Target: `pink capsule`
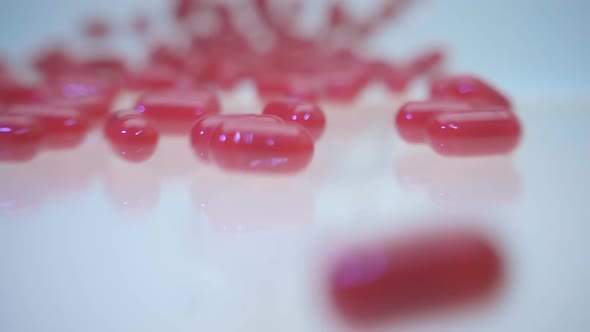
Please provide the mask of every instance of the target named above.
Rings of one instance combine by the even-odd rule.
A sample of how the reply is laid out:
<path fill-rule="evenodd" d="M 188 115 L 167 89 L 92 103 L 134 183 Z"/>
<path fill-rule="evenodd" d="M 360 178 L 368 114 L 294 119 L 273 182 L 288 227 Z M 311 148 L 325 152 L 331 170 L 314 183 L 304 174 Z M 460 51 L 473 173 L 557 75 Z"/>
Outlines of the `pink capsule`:
<path fill-rule="evenodd" d="M 409 102 L 403 105 L 395 116 L 395 124 L 399 134 L 406 141 L 410 143 L 426 143 L 428 138 L 426 128 L 433 116 L 438 114 L 452 112 L 465 112 L 474 109 L 468 103 L 452 101 L 442 101 L 432 101 Z"/>
<path fill-rule="evenodd" d="M 191 131 L 191 145 L 195 153 L 202 161 L 209 161 L 209 153 L 211 138 L 216 128 L 222 123 L 229 121 L 236 121 L 245 122 L 243 121 L 266 123 L 284 123 L 281 119 L 277 117 L 269 115 L 249 114 L 229 114 L 225 115 L 209 115 L 204 117 L 194 125 Z"/>
<path fill-rule="evenodd" d="M 303 170 L 312 161 L 314 150 L 314 144 L 313 139 L 305 129 L 297 125 L 281 123 L 263 123 L 248 121 L 229 121 L 218 126 L 214 132 L 210 145 L 210 155 L 217 165 L 226 170 L 275 173 L 295 173 Z"/>
<path fill-rule="evenodd" d="M 30 116 L 9 114 L 0 114 L 0 161 L 20 162 L 32 159 L 40 150 L 42 141 L 45 135 L 45 129 L 41 123 L 36 119 Z"/>
<path fill-rule="evenodd" d="M 144 116 L 159 129 L 167 132 L 180 133 L 188 133 L 196 121 L 206 114 L 214 114 L 219 113 L 220 109 L 219 100 L 215 94 L 207 90 L 180 89 L 157 92 L 145 93 L 139 100 L 136 105 L 136 110 Z"/>
<path fill-rule="evenodd" d="M 431 99 L 449 99 L 466 102 L 476 106 L 496 106 L 510 108 L 511 104 L 508 98 L 504 96 L 501 92 L 480 78 L 470 75 L 459 75 L 457 76 L 435 78 L 431 83 Z"/>
<path fill-rule="evenodd" d="M 38 104 L 26 104 L 21 105 L 15 105 L 7 109 L 7 114 L 26 115 L 36 119 L 45 127 L 46 135 L 44 142 L 47 147 L 54 148 L 69 148 L 79 145 L 84 139 L 89 126 L 88 119 L 81 115 L 79 111 L 75 109 L 58 107 L 50 105 Z"/>
<path fill-rule="evenodd" d="M 514 113 L 505 108 L 492 108 L 468 112 L 443 113 L 433 117 L 427 128 L 428 138 L 431 146 L 437 153 L 447 156 L 470 156 L 504 154 L 512 152 L 518 145 L 521 135 L 521 128 L 519 120 Z"/>

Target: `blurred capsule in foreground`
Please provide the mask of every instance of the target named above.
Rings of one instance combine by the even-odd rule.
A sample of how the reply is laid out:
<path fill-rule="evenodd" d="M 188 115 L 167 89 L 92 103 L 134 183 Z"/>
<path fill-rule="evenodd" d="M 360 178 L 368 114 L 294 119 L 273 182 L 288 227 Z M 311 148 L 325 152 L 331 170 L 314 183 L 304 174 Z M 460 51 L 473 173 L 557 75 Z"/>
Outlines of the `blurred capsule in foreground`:
<path fill-rule="evenodd" d="M 470 305 L 489 298 L 499 287 L 505 273 L 505 264 L 503 258 L 492 239 L 480 230 L 463 228 L 434 230 L 385 240 L 347 249 L 333 264 L 329 276 L 330 297 L 337 312 L 347 321 L 354 324 L 394 323 L 410 318 L 421 318 L 429 314 L 439 313 L 452 308 Z"/>

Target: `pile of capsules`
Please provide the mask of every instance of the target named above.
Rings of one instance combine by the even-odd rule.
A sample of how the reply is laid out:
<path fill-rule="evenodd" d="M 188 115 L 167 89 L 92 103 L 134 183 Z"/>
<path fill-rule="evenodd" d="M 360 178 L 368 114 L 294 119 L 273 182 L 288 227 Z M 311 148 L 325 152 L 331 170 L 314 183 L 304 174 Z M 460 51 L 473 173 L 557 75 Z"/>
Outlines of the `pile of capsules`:
<path fill-rule="evenodd" d="M 149 159 L 156 149 L 160 135 L 185 135 L 199 159 L 213 162 L 222 169 L 239 171 L 295 173 L 305 169 L 313 158 L 314 142 L 322 136 L 326 126 L 326 117 L 319 104 L 324 101 L 352 102 L 370 82 L 382 82 L 393 92 L 401 92 L 417 78 L 428 78 L 431 90 L 430 100 L 407 102 L 392 119 L 399 134 L 408 143 L 429 144 L 435 152 L 447 156 L 470 156 L 506 154 L 515 149 L 521 137 L 521 125 L 507 97 L 492 85 L 473 75 L 451 75 L 441 72 L 444 55 L 439 49 L 425 52 L 408 61 L 395 62 L 369 59 L 356 52 L 369 38 L 414 3 L 409 0 L 389 0 L 365 19 L 357 19 L 337 1 L 328 8 L 324 26 L 312 37 L 302 37 L 295 29 L 303 1 L 284 1 L 272 7 L 268 0 L 243 1 L 233 6 L 202 0 L 179 0 L 172 3 L 172 14 L 178 30 L 177 39 L 148 46 L 148 63 L 131 67 L 121 56 L 76 57 L 60 45 L 45 49 L 34 57 L 32 65 L 42 79 L 33 84 L 21 81 L 8 65 L 0 63 L 0 161 L 28 161 L 41 150 L 72 148 L 80 144 L 90 129 L 99 127 L 118 155 L 127 161 L 138 162 Z M 475 231 L 441 231 L 425 236 L 376 243 L 353 250 L 335 262 L 330 283 L 334 303 L 340 312 L 355 321 L 406 316 L 416 309 L 441 307 L 458 300 L 477 297 L 494 289 L 502 280 L 503 262 L 494 245 L 486 236 Z M 260 98 L 269 100 L 261 112 L 250 114 L 223 114 L 217 91 L 231 90 L 244 80 L 254 81 Z M 87 21 L 81 33 L 99 45 L 112 34 L 112 27 L 106 19 L 94 18 Z M 142 92 L 133 109 L 112 112 L 112 105 L 119 94 L 130 91 Z M 129 24 L 138 37 L 149 35 L 153 23 L 148 16 L 139 15 Z M 258 29 L 240 29 L 237 18 L 243 12 L 254 14 Z M 215 29 L 198 23 L 203 14 L 215 18 Z"/>

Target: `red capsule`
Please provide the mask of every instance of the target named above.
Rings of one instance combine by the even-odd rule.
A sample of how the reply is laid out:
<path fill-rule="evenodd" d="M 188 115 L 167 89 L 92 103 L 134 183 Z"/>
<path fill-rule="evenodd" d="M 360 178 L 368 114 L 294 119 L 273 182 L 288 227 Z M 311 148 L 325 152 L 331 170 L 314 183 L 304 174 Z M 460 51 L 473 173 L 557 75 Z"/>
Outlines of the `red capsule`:
<path fill-rule="evenodd" d="M 261 115 L 257 114 L 230 114 L 226 115 L 213 115 L 205 116 L 194 125 L 191 131 L 191 145 L 195 153 L 202 161 L 209 161 L 209 151 L 211 139 L 214 131 L 221 123 L 229 121 L 238 121 L 242 122 L 246 121 L 266 123 L 284 123 L 281 119 L 274 116 Z"/>
<path fill-rule="evenodd" d="M 64 50 L 63 47 L 55 46 L 56 47 L 41 51 L 33 60 L 32 66 L 47 78 L 50 78 L 60 74 L 74 70 L 76 65 L 74 62 Z"/>
<path fill-rule="evenodd" d="M 107 116 L 110 111 L 114 98 L 112 95 L 104 94 L 95 94 L 91 95 L 85 95 L 76 97 L 68 98 L 63 97 L 59 98 L 55 98 L 48 101 L 48 104 L 58 107 L 73 109 L 75 109 L 79 111 L 81 115 L 87 118 L 91 121 L 99 120 Z"/>
<path fill-rule="evenodd" d="M 202 90 L 179 90 L 181 89 L 147 93 L 141 97 L 136 105 L 136 110 L 145 116 L 158 128 L 167 132 L 184 133 L 188 133 L 191 127 L 203 116 L 207 114 L 214 114 L 219 113 L 220 109 L 219 101 L 216 95 L 210 91 Z"/>
<path fill-rule="evenodd" d="M 229 121 L 218 126 L 214 132 L 210 145 L 210 155 L 217 165 L 228 170 L 277 173 L 294 173 L 303 170 L 311 161 L 313 157 L 314 147 L 313 139 L 305 129 L 296 125 L 281 123 L 263 123 L 248 121 Z"/>
<path fill-rule="evenodd" d="M 115 112 L 106 120 L 104 131 L 106 137 L 117 154 L 124 159 L 131 162 L 140 162 L 146 160 L 152 156 L 155 151 L 159 138 L 159 134 L 148 122 L 142 115 L 133 112 Z"/>
<path fill-rule="evenodd" d="M 272 115 L 276 116 L 282 119 L 286 122 L 296 123 L 302 126 L 309 131 L 312 137 L 317 140 L 324 132 L 326 125 L 326 119 L 324 113 L 317 105 L 295 99 L 284 99 L 280 100 L 274 101 L 268 103 L 263 110 L 263 114 Z"/>
<path fill-rule="evenodd" d="M 45 133 L 44 128 L 38 120 L 29 116 L 9 114 L 0 114 L 0 161 L 27 161 L 31 159 L 37 154 L 40 149 L 42 141 Z"/>
<path fill-rule="evenodd" d="M 371 74 L 372 74 L 370 68 L 366 68 L 366 71 L 362 70 L 347 70 L 335 71 L 324 74 L 322 77 L 323 92 L 327 98 L 337 101 L 348 102 L 353 101 L 362 91 L 366 86 L 370 80 Z"/>
<path fill-rule="evenodd" d="M 430 85 L 432 99 L 452 99 L 467 102 L 476 106 L 498 106 L 510 108 L 511 104 L 508 98 L 488 83 L 475 76 L 467 75 L 460 75 L 449 77 L 440 77 L 433 80 Z"/>
<path fill-rule="evenodd" d="M 390 91 L 398 93 L 403 92 L 406 90 L 412 81 L 415 75 L 411 69 L 400 67 L 396 67 L 390 66 L 385 70 L 384 75 L 384 81 L 387 87 Z"/>
<path fill-rule="evenodd" d="M 58 95 L 65 98 L 74 98 L 100 94 L 113 96 L 118 93 L 121 87 L 121 83 L 89 73 L 78 73 L 64 73 L 51 78 L 48 83 L 51 89 Z"/>
<path fill-rule="evenodd" d="M 67 148 L 77 146 L 83 141 L 89 126 L 88 120 L 80 114 L 79 110 L 58 107 L 49 105 L 37 104 L 30 104 L 26 105 L 14 105 L 7 110 L 8 114 L 26 115 L 38 119 L 42 124 L 46 132 L 46 136 L 44 140 L 44 145 L 53 148 Z"/>
<path fill-rule="evenodd" d="M 434 49 L 425 52 L 418 55 L 410 62 L 409 67 L 410 71 L 416 75 L 421 75 L 430 73 L 436 70 L 436 68 L 441 66 L 445 59 L 445 51 L 438 49 Z"/>
<path fill-rule="evenodd" d="M 515 114 L 507 109 L 498 108 L 496 109 L 479 110 L 469 112 L 447 113 L 434 116 L 427 128 L 428 136 L 430 144 L 437 153 L 447 156 L 470 156 L 504 154 L 512 152 L 518 145 L 521 135 L 521 129 L 519 121 Z"/>
<path fill-rule="evenodd" d="M 451 101 L 422 101 L 418 102 L 409 102 L 403 105 L 396 115 L 395 120 L 396 127 L 401 137 L 406 141 L 410 143 L 427 143 L 428 139 L 426 128 L 432 117 L 438 114 L 452 112 L 464 112 L 472 110 L 474 108 L 467 103 Z"/>
<path fill-rule="evenodd" d="M 273 75 L 265 74 L 259 76 L 257 79 L 257 87 L 258 93 L 261 98 L 267 99 L 271 98 L 284 97 L 310 101 L 316 101 L 318 98 L 318 88 L 316 83 L 310 80 L 299 78 L 293 78 L 285 77 L 285 75 Z"/>
<path fill-rule="evenodd" d="M 37 87 L 27 85 L 16 81 L 10 78 L 4 78 L 0 77 L 0 104 L 9 105 L 23 103 L 30 103 L 42 101 L 47 99 L 47 92 Z"/>
<path fill-rule="evenodd" d="M 106 37 L 111 33 L 111 29 L 108 23 L 105 19 L 96 17 L 94 18 L 90 18 L 85 22 L 84 29 L 84 34 L 89 37 L 94 38 L 102 38 Z"/>
<path fill-rule="evenodd" d="M 150 91 L 167 90 L 177 87 L 181 81 L 179 73 L 175 70 L 167 66 L 158 65 L 160 66 L 153 66 L 140 71 L 131 72 L 128 76 L 128 84 L 129 89 Z"/>
<path fill-rule="evenodd" d="M 348 320 L 354 323 L 369 324 L 400 320 L 416 315 L 445 310 L 449 307 L 463 305 L 488 298 L 499 285 L 503 275 L 503 262 L 493 243 L 483 234 L 477 231 L 461 230 L 443 230 L 439 232 L 419 235 L 353 249 L 337 260 L 332 269 L 330 278 L 331 296 L 336 309 Z"/>

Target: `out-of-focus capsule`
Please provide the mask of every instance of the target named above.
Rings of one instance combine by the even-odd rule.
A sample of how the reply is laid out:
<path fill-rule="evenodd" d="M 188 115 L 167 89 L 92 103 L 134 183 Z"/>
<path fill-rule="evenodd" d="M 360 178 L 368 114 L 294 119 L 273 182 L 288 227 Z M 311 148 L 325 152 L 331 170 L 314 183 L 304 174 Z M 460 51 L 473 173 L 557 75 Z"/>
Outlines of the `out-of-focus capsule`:
<path fill-rule="evenodd" d="M 247 121 L 228 121 L 219 125 L 214 132 L 210 145 L 210 154 L 215 163 L 223 169 L 241 171 L 277 173 L 294 173 L 303 170 L 311 161 L 313 157 L 314 147 L 313 139 L 305 129 L 297 125 L 281 123 L 263 123 Z"/>
<path fill-rule="evenodd" d="M 400 320 L 417 315 L 446 310 L 450 307 L 488 298 L 499 287 L 504 272 L 503 261 L 496 247 L 483 233 L 473 230 L 446 230 L 415 235 L 352 249 L 337 259 L 331 271 L 330 280 L 331 299 L 337 310 L 345 319 L 354 323 L 368 324 Z"/>
<path fill-rule="evenodd" d="M 39 104 L 22 104 L 10 107 L 7 111 L 8 114 L 13 114 L 31 116 L 41 122 L 46 132 L 46 136 L 44 140 L 44 145 L 51 148 L 65 148 L 77 146 L 83 141 L 89 126 L 88 119 L 82 116 L 78 110 L 58 107 L 49 105 Z"/>
<path fill-rule="evenodd" d="M 519 120 L 514 113 L 506 109 L 498 108 L 492 108 L 466 112 L 445 113 L 433 117 L 427 128 L 429 142 L 431 146 L 437 153 L 447 156 L 471 156 L 505 154 L 512 152 L 518 145 L 521 135 L 521 128 Z"/>
<path fill-rule="evenodd" d="M 127 85 L 130 89 L 138 90 L 151 91 L 167 90 L 175 88 L 182 84 L 183 84 L 183 77 L 175 70 L 167 66 L 157 65 L 152 66 L 138 71 L 133 71 L 128 74 Z"/>
<path fill-rule="evenodd" d="M 0 105 L 9 105 L 23 103 L 30 103 L 42 101 L 47 99 L 47 94 L 44 90 L 34 86 L 30 86 L 17 81 L 9 77 L 0 77 Z"/>
<path fill-rule="evenodd" d="M 166 132 L 183 133 L 188 133 L 193 125 L 203 116 L 207 114 L 215 114 L 220 112 L 220 105 L 217 96 L 213 93 L 207 90 L 179 89 L 165 91 L 146 93 L 139 100 L 136 105 L 136 110 L 143 115 L 157 128 Z"/>
<path fill-rule="evenodd" d="M 40 149 L 45 134 L 45 130 L 41 123 L 33 117 L 21 115 L 7 114 L 0 114 L 0 161 L 12 161 L 14 162 L 27 161 L 33 158 Z"/>
<path fill-rule="evenodd" d="M 508 98 L 504 96 L 501 92 L 490 84 L 475 76 L 467 75 L 459 75 L 457 76 L 435 78 L 431 83 L 430 89 L 432 99 L 452 99 L 467 102 L 476 106 L 498 106 L 510 108 L 511 104 Z"/>
<path fill-rule="evenodd" d="M 318 139 L 324 132 L 326 125 L 326 119 L 323 111 L 315 104 L 294 99 L 282 99 L 280 100 L 272 101 L 267 104 L 263 110 L 263 114 L 272 115 L 276 116 L 287 122 L 299 124 L 309 131 L 314 139 Z"/>
<path fill-rule="evenodd" d="M 148 122 L 144 117 L 137 113 L 124 111 L 114 113 L 106 120 L 104 131 L 106 137 L 117 154 L 125 160 L 133 162 L 140 162 L 146 160 L 152 156 L 155 151 L 159 138 L 159 134 Z"/>
<path fill-rule="evenodd" d="M 193 127 L 191 131 L 191 145 L 195 153 L 202 161 L 209 161 L 209 152 L 211 139 L 214 131 L 221 123 L 229 121 L 247 121 L 265 123 L 284 123 L 281 119 L 277 117 L 269 115 L 249 114 L 228 114 L 224 115 L 208 115 L 199 120 Z"/>
<path fill-rule="evenodd" d="M 406 141 L 410 143 L 426 143 L 428 137 L 426 131 L 427 125 L 434 115 L 450 112 L 465 112 L 473 109 L 473 106 L 463 102 L 447 101 L 436 101 L 430 101 L 408 102 L 402 106 L 396 115 L 395 120 L 395 124 L 399 134 Z"/>
<path fill-rule="evenodd" d="M 48 84 L 51 90 L 56 94 L 64 98 L 75 98 L 94 95 L 104 95 L 113 96 L 118 93 L 121 87 L 121 82 L 92 74 L 93 73 L 79 72 L 71 72 L 69 73 L 63 73 L 49 78 Z"/>
<path fill-rule="evenodd" d="M 91 121 L 100 120 L 104 118 L 109 114 L 114 98 L 112 95 L 106 94 L 92 94 L 88 95 L 83 95 L 69 98 L 61 97 L 50 99 L 47 103 L 56 107 L 76 109 L 80 112 L 82 116 L 86 117 Z"/>

